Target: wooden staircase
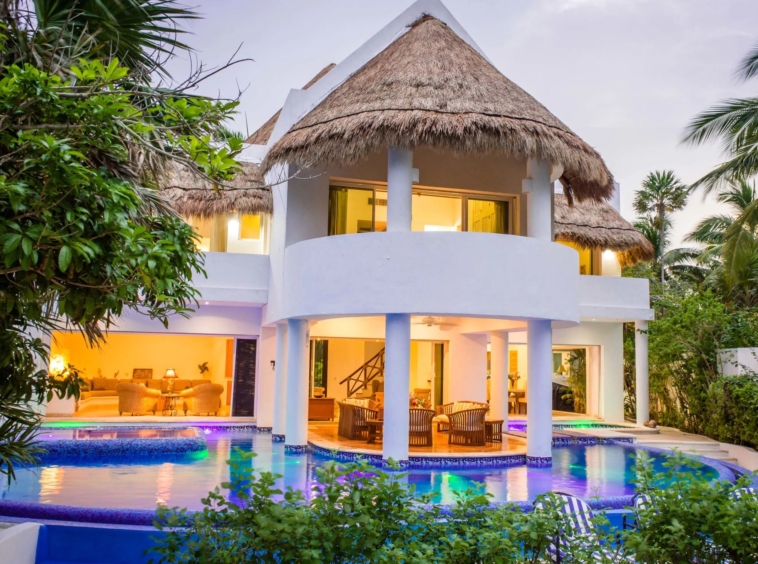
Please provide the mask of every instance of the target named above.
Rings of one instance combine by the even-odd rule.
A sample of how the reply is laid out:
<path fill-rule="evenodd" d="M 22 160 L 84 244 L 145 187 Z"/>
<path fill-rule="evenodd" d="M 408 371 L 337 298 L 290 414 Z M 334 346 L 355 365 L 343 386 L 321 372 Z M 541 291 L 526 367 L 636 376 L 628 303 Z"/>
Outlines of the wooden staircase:
<path fill-rule="evenodd" d="M 341 381 L 340 385 L 347 383 L 347 397 L 351 397 L 362 390 L 367 389 L 370 383 L 375 379 L 384 377 L 385 361 L 385 350 L 383 347 L 380 351 L 368 360 L 356 370 Z"/>

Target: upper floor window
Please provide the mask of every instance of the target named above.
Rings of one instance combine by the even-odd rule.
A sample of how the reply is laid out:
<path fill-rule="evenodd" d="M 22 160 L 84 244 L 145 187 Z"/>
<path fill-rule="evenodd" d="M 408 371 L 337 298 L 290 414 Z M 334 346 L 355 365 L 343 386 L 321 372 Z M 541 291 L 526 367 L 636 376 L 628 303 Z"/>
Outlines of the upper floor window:
<path fill-rule="evenodd" d="M 207 252 L 223 252 L 249 254 L 268 254 L 268 221 L 266 217 L 258 215 L 238 213 L 214 216 L 210 218 L 184 217 L 185 221 L 192 226 L 200 237 L 198 249 Z"/>
<path fill-rule="evenodd" d="M 454 192 L 445 192 L 418 188 L 414 188 L 412 195 L 412 231 L 468 231 L 506 234 L 512 232 L 513 199 L 506 196 L 493 198 Z M 358 187 L 331 185 L 329 195 L 329 235 L 349 234 L 376 231 L 386 231 L 387 221 L 387 188 Z"/>
<path fill-rule="evenodd" d="M 579 273 L 582 275 L 601 275 L 601 268 L 598 260 L 600 255 L 596 249 L 582 247 L 574 243 L 566 241 L 555 241 L 558 243 L 575 249 L 579 255 Z"/>

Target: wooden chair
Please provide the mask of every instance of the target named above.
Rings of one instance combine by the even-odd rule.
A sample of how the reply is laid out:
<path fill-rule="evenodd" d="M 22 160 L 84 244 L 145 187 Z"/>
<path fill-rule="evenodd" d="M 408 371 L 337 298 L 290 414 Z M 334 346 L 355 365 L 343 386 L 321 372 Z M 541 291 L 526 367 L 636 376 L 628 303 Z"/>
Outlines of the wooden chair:
<path fill-rule="evenodd" d="M 454 412 L 449 416 L 450 422 L 449 444 L 455 444 L 473 446 L 484 446 L 486 443 L 485 419 L 488 408 L 477 408 Z"/>
<path fill-rule="evenodd" d="M 378 419 L 378 411 L 365 406 L 342 402 L 338 402 L 340 410 L 338 425 L 338 435 L 351 440 L 367 440 L 368 436 L 368 428 L 366 421 L 370 419 Z"/>
<path fill-rule="evenodd" d="M 449 429 L 449 416 L 456 411 L 463 411 L 464 409 L 483 408 L 488 408 L 487 404 L 479 402 L 469 401 L 459 401 L 437 406 L 437 414 L 443 417 L 438 417 L 437 428 L 438 432 L 447 432 Z"/>
<path fill-rule="evenodd" d="M 437 414 L 435 410 L 411 408 L 409 410 L 409 446 L 432 446 L 433 442 L 432 433 L 432 420 Z"/>

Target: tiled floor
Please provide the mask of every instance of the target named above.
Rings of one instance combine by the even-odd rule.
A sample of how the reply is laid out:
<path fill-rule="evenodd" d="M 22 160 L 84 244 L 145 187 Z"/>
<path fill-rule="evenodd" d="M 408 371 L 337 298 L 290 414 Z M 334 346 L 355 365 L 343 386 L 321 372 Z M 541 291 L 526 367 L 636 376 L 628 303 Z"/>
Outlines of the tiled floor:
<path fill-rule="evenodd" d="M 503 437 L 503 443 L 488 443 L 484 446 L 473 447 L 448 444 L 449 433 L 436 432 L 435 424 L 433 435 L 433 447 L 410 447 L 410 453 L 428 454 L 491 453 L 509 453 L 514 454 L 525 452 L 526 444 L 523 440 L 512 437 Z M 382 448 L 382 442 L 369 444 L 364 440 L 349 440 L 337 435 L 337 424 L 332 422 L 310 422 L 309 427 L 309 440 L 313 443 L 328 448 L 348 449 L 352 451 L 381 452 Z"/>

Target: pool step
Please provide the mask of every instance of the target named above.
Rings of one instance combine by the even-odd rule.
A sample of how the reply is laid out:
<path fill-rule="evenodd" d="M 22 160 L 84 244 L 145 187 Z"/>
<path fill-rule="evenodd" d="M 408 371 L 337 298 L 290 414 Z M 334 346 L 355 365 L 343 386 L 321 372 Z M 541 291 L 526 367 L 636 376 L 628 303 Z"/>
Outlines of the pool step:
<path fill-rule="evenodd" d="M 684 453 L 702 456 L 731 463 L 737 463 L 736 459 L 731 456 L 729 452 L 723 450 L 718 442 L 710 440 L 689 440 L 677 441 L 670 438 L 658 438 L 654 439 L 641 436 L 638 440 L 638 444 L 670 450 L 678 450 Z"/>

